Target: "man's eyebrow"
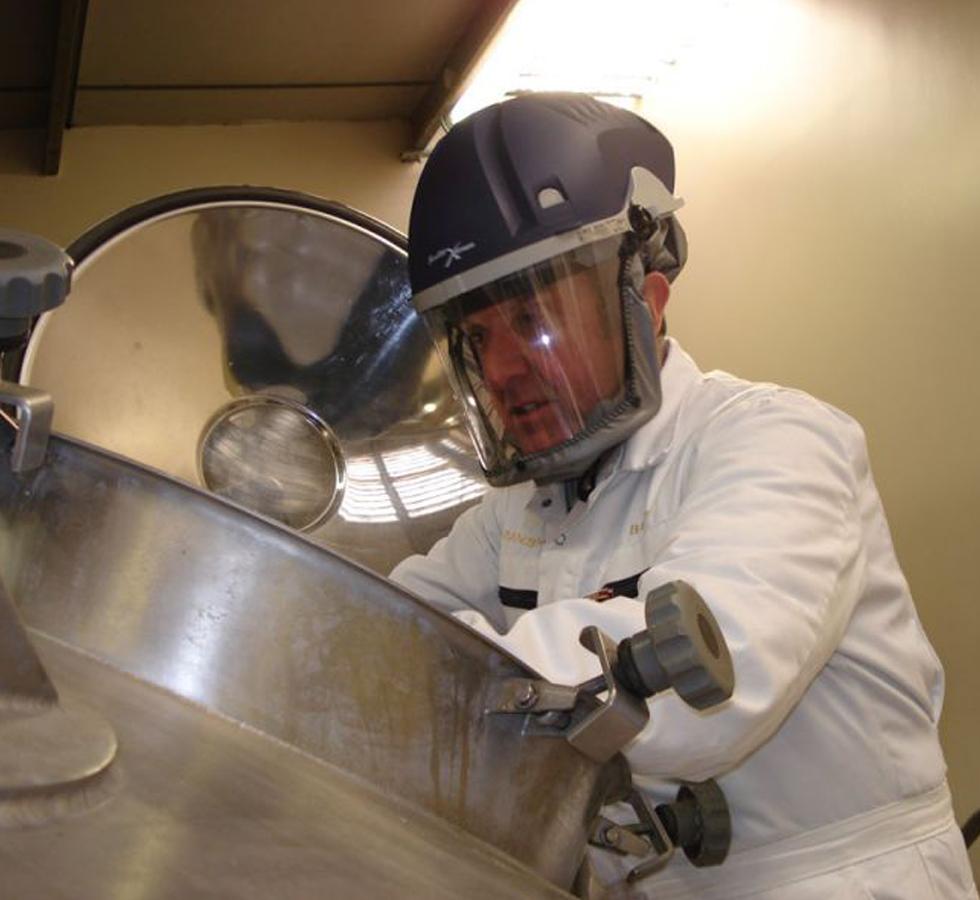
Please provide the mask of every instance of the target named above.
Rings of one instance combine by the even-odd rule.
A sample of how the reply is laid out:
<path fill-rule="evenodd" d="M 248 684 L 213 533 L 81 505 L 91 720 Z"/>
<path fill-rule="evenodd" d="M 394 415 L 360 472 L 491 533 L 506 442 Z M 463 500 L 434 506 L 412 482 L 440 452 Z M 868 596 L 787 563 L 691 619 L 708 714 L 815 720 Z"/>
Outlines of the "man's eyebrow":
<path fill-rule="evenodd" d="M 460 329 L 468 336 L 477 332 L 484 332 L 487 330 L 485 325 L 481 322 L 471 321 L 464 319 L 460 324 Z"/>

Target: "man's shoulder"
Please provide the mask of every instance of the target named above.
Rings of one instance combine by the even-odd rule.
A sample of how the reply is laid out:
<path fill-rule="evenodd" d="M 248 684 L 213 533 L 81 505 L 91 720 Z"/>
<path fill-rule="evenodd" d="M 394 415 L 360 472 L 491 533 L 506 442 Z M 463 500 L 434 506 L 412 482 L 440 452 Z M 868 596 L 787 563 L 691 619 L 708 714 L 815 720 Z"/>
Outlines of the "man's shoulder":
<path fill-rule="evenodd" d="M 705 374 L 696 391 L 692 392 L 681 419 L 678 437 L 685 441 L 703 436 L 749 431 L 759 440 L 764 440 L 767 432 L 798 424 L 814 434 L 820 434 L 852 452 L 864 443 L 864 433 L 858 422 L 846 412 L 802 389 L 769 382 L 753 382 L 722 371 L 713 371 Z"/>
<path fill-rule="evenodd" d="M 753 407 L 766 404 L 787 408 L 833 408 L 804 391 L 765 381 L 753 381 L 720 369 L 702 371 L 696 361 L 672 338 L 667 365 L 664 370 L 662 381 L 664 398 L 661 414 L 676 415 L 681 431 L 699 427 L 723 415 L 730 419 L 749 413 Z"/>
<path fill-rule="evenodd" d="M 692 423 L 706 422 L 728 412 L 733 420 L 741 415 L 751 415 L 754 409 L 762 406 L 790 411 L 809 412 L 817 418 L 845 426 L 856 424 L 850 415 L 826 401 L 802 389 L 767 381 L 753 381 L 720 369 L 701 372 L 696 370 L 698 377 L 689 379 L 691 388 L 685 392 L 682 414 Z"/>

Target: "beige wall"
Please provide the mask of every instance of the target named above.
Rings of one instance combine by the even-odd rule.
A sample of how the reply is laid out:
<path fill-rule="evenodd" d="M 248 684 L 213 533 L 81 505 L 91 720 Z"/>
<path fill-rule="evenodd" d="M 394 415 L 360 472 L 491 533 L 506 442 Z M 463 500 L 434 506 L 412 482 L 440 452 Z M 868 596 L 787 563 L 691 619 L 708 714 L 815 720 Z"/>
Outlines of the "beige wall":
<path fill-rule="evenodd" d="M 947 667 L 948 690 L 943 733 L 959 818 L 980 806 L 980 719 L 975 712 L 980 688 L 980 591 L 974 563 L 980 560 L 980 352 L 980 253 L 974 247 L 980 227 L 980 8 L 974 0 L 823 0 L 740 1 L 740 30 L 712 36 L 679 63 L 645 111 L 675 142 L 692 256 L 668 309 L 670 326 L 705 368 L 722 367 L 743 375 L 803 387 L 848 411 L 863 423 L 901 560 L 912 584 L 924 623 Z M 405 131 L 396 123 L 228 126 L 222 127 L 76 129 L 67 133 L 62 175 L 53 179 L 0 172 L 0 224 L 25 228 L 66 243 L 95 221 L 147 197 L 190 186 L 244 183 L 299 189 L 349 203 L 404 229 L 418 167 L 396 161 Z"/>
<path fill-rule="evenodd" d="M 705 368 L 723 368 L 748 377 L 799 386 L 845 409 L 863 424 L 900 559 L 913 588 L 922 620 L 946 667 L 948 686 L 942 731 L 959 819 L 980 806 L 980 580 L 974 567 L 980 560 L 980 175 L 980 2 L 750 2 L 743 0 L 744 30 L 678 72 L 644 110 L 672 138 L 678 156 L 678 190 L 687 200 L 681 215 L 690 240 L 690 260 L 668 307 L 669 326 Z M 971 854 L 980 878 L 980 845 Z"/>
<path fill-rule="evenodd" d="M 33 231 L 66 244 L 95 223 L 132 204 L 167 192 L 208 185 L 253 185 L 299 190 L 349 204 L 405 231 L 419 165 L 399 163 L 399 152 L 407 143 L 407 128 L 397 121 L 361 123 L 287 123 L 232 126 L 142 127 L 93 127 L 67 130 L 61 169 L 57 177 L 43 178 L 33 174 L 24 135 L 10 135 L 0 141 L 0 225 Z"/>

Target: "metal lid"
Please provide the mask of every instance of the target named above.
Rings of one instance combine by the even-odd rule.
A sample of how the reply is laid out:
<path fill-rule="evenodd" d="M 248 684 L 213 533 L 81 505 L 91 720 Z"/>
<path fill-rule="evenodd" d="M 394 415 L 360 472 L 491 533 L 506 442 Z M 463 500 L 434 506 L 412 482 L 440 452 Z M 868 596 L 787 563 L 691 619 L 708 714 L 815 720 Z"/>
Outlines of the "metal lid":
<path fill-rule="evenodd" d="M 394 230 L 344 206 L 295 193 L 268 189 L 212 188 L 165 196 L 120 213 L 75 241 L 69 249 L 76 261 L 72 298 L 60 309 L 42 318 L 30 340 L 21 369 L 21 380 L 52 393 L 57 411 L 55 429 L 199 485 L 311 535 L 315 539 L 385 574 L 406 555 L 427 550 L 486 488 L 456 411 L 448 384 L 422 322 L 411 306 L 404 238 Z"/>

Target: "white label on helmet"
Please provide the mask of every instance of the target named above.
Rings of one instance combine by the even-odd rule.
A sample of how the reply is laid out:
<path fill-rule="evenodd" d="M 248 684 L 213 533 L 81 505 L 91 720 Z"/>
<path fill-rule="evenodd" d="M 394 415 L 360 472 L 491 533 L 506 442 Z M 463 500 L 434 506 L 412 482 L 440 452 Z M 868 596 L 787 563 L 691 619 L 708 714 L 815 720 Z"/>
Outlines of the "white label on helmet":
<path fill-rule="evenodd" d="M 566 197 L 557 189 L 552 187 L 548 187 L 543 189 L 539 192 L 537 197 L 539 205 L 543 210 L 555 206 L 560 205 L 566 202 Z"/>

